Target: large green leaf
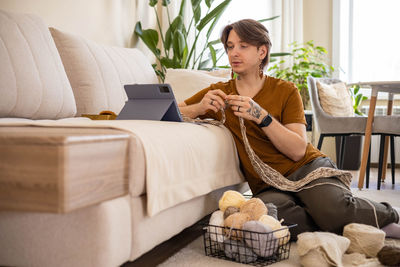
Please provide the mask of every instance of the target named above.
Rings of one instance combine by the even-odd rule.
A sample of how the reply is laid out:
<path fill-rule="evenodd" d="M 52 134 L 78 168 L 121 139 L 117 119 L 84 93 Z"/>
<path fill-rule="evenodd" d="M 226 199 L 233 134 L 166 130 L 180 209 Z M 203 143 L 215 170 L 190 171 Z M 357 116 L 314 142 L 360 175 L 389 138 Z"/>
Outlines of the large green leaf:
<path fill-rule="evenodd" d="M 151 51 L 157 56 L 158 56 L 160 55 L 160 51 L 157 47 L 158 41 L 159 40 L 158 33 L 156 30 L 150 29 L 143 30 L 140 22 L 137 22 L 135 26 L 135 32 L 142 40 Z"/>
<path fill-rule="evenodd" d="M 173 46 L 174 54 L 180 59 L 181 59 L 184 51 L 185 45 L 185 39 L 182 33 L 178 28 L 174 33 L 173 42 Z"/>
<path fill-rule="evenodd" d="M 181 0 L 180 10 L 179 11 L 178 15 L 179 15 L 183 16 L 185 8 L 186 2 L 186 0 Z"/>
<path fill-rule="evenodd" d="M 193 10 L 193 14 L 195 22 L 198 23 L 201 17 L 201 8 L 202 7 L 198 6 L 194 9 Z"/>
<path fill-rule="evenodd" d="M 180 66 L 178 61 L 174 60 L 169 58 L 163 57 L 160 61 L 162 65 L 166 67 L 167 68 L 179 68 Z"/>
<path fill-rule="evenodd" d="M 200 5 L 202 0 L 191 0 L 192 7 L 194 19 L 197 24 L 200 19 L 201 17 L 201 5 Z"/>
<path fill-rule="evenodd" d="M 211 45 L 208 46 L 210 53 L 213 65 L 214 68 L 216 65 L 217 60 L 216 56 L 216 52 L 213 46 Z"/>
<path fill-rule="evenodd" d="M 153 7 L 157 5 L 158 1 L 159 0 L 150 0 L 149 3 L 150 6 Z"/>
<path fill-rule="evenodd" d="M 164 44 L 166 49 L 169 50 L 171 47 L 172 42 L 174 33 L 177 29 L 181 30 L 183 27 L 183 17 L 180 15 L 178 15 L 173 21 L 167 31 L 165 35 L 165 44 Z"/>
<path fill-rule="evenodd" d="M 209 45 L 213 45 L 221 43 L 221 40 L 220 39 L 216 39 L 216 40 L 211 41 L 207 44 Z"/>
<path fill-rule="evenodd" d="M 192 8 L 193 10 L 200 6 L 200 5 L 202 1 L 203 0 L 191 0 Z"/>
<path fill-rule="evenodd" d="M 200 22 L 197 26 L 198 31 L 200 31 L 212 20 L 216 17 L 221 15 L 227 7 L 230 4 L 231 0 L 225 0 L 219 5 L 215 8 L 203 18 L 202 18 Z"/>
<path fill-rule="evenodd" d="M 188 47 L 186 44 L 183 52 L 181 64 L 181 68 L 185 68 L 184 67 L 186 64 L 188 57 Z"/>

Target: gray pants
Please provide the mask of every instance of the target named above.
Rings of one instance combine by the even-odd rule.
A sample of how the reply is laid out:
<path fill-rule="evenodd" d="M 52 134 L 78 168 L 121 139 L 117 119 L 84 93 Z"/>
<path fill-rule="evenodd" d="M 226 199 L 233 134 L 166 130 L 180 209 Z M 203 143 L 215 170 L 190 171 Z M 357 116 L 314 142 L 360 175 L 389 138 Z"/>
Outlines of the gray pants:
<path fill-rule="evenodd" d="M 290 229 L 292 240 L 296 240 L 298 234 L 309 231 L 326 231 L 341 234 L 344 226 L 350 223 L 361 223 L 369 225 L 376 226 L 376 222 L 373 209 L 371 203 L 375 208 L 378 220 L 379 226 L 382 227 L 399 220 L 399 216 L 395 210 L 387 203 L 379 203 L 369 200 L 369 202 L 361 198 L 354 197 L 351 192 L 337 186 L 328 184 L 323 184 L 297 192 L 291 192 L 283 191 L 273 188 L 269 188 L 255 195 L 266 203 L 273 203 L 277 206 L 279 219 L 283 218 L 286 224 L 296 224 L 298 226 Z M 305 165 L 286 178 L 293 181 L 299 180 L 312 171 L 320 167 L 329 167 L 336 168 L 336 165 L 328 158 L 321 157 Z M 333 183 L 344 186 L 340 180 L 334 177 L 329 178 L 323 178 L 313 181 L 308 185 L 320 184 L 326 182 Z"/>

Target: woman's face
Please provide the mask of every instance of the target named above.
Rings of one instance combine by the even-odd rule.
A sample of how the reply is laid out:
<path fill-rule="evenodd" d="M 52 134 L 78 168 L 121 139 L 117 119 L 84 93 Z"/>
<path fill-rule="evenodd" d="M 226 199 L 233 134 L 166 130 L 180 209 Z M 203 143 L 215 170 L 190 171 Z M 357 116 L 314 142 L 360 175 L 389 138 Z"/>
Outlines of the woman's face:
<path fill-rule="evenodd" d="M 234 72 L 240 74 L 247 74 L 253 72 L 259 73 L 259 66 L 262 60 L 266 55 L 266 46 L 261 46 L 259 49 L 255 46 L 245 42 L 245 40 L 241 40 L 235 31 L 232 29 L 229 34 L 227 42 L 227 52 L 230 64 Z"/>

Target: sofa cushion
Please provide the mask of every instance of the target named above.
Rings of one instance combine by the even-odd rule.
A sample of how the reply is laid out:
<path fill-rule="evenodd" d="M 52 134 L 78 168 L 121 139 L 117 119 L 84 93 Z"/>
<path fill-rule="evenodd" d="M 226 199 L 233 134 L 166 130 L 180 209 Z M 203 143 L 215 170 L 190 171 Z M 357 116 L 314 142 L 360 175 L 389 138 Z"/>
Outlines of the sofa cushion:
<path fill-rule="evenodd" d="M 349 117 L 354 116 L 354 111 L 351 98 L 350 93 L 345 83 L 342 82 L 333 84 L 327 84 L 321 83 L 317 81 L 318 94 L 322 109 L 328 114 L 332 116 L 336 116 Z"/>
<path fill-rule="evenodd" d="M 86 114 L 97 114 L 101 111 L 106 110 L 110 110 L 118 114 L 123 107 L 127 98 L 124 89 L 122 85 L 136 83 L 158 83 L 157 77 L 150 63 L 140 50 L 127 48 L 104 46 L 78 36 L 66 33 L 50 27 L 50 30 L 62 59 L 65 69 L 74 92 L 77 108 L 77 115 Z"/>
<path fill-rule="evenodd" d="M 166 77 L 165 82 L 170 84 L 173 91 L 176 99 L 178 103 L 182 102 L 196 93 L 200 90 L 205 88 L 209 86 L 214 83 L 222 81 L 226 81 L 230 79 L 230 70 L 226 70 L 206 71 L 199 70 L 177 69 L 167 69 Z"/>
<path fill-rule="evenodd" d="M 15 117 L 37 119 L 56 119 L 60 118 L 73 117 L 76 112 L 76 106 L 72 90 L 56 47 L 47 27 L 39 17 L 33 15 L 8 13 L 0 10 L 0 60 L 1 64 L 0 79 L 0 117 Z"/>

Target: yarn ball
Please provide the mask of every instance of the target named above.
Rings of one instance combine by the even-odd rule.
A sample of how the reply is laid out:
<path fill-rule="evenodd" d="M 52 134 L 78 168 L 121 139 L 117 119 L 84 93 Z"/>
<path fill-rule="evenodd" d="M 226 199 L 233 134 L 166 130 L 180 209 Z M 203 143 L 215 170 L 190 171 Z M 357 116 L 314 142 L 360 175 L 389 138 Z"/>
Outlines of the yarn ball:
<path fill-rule="evenodd" d="M 227 191 L 226 190 L 221 198 L 220 197 L 219 204 L 219 209 L 223 211 L 223 212 L 230 206 L 240 208 L 240 207 L 246 200 L 242 194 L 236 191 L 230 190 Z"/>
<path fill-rule="evenodd" d="M 213 212 L 211 216 L 207 230 L 212 241 L 222 243 L 224 240 L 224 236 L 223 232 L 224 222 L 223 212 L 219 210 Z"/>
<path fill-rule="evenodd" d="M 242 229 L 247 231 L 243 231 L 243 238 L 248 246 L 253 249 L 253 250 L 258 256 L 265 257 L 269 257 L 273 255 L 277 251 L 278 247 L 278 241 L 272 233 L 272 229 L 268 226 L 259 221 L 249 221 L 244 224 Z"/>
<path fill-rule="evenodd" d="M 391 245 L 386 245 L 379 251 L 377 255 L 379 262 L 386 266 L 400 266 L 400 247 L 398 247 Z"/>
<path fill-rule="evenodd" d="M 225 235 L 233 239 L 241 239 L 243 235 L 242 230 L 241 230 L 244 223 L 250 220 L 250 216 L 248 214 L 239 212 L 240 213 L 235 213 L 227 217 L 224 222 L 226 228 L 225 229 Z"/>
<path fill-rule="evenodd" d="M 384 245 L 385 236 L 385 232 L 375 227 L 368 225 L 356 223 L 352 223 L 345 226 L 343 232 L 343 236 L 348 238 L 351 242 L 349 247 L 347 251 L 350 253 L 358 252 L 356 253 L 362 253 L 370 257 L 376 257 L 377 253 L 381 250 Z"/>
<path fill-rule="evenodd" d="M 276 205 L 272 203 L 268 203 L 264 204 L 266 205 L 268 212 L 267 216 L 268 215 L 269 215 L 275 218 L 276 219 L 278 219 L 278 211 Z"/>
<path fill-rule="evenodd" d="M 250 216 L 250 220 L 258 220 L 262 215 L 266 215 L 268 212 L 268 210 L 266 206 L 262 200 L 258 198 L 253 198 L 243 203 L 240 207 L 240 212 L 249 214 Z"/>
<path fill-rule="evenodd" d="M 241 263 L 249 263 L 253 262 L 257 260 L 257 255 L 253 252 L 251 248 L 247 247 L 244 243 L 239 241 L 228 239 L 224 241 L 224 250 L 226 257 L 227 257 Z"/>
<path fill-rule="evenodd" d="M 264 215 L 260 217 L 259 221 L 270 227 L 274 232 L 274 236 L 279 240 L 279 245 L 283 245 L 290 241 L 290 234 L 289 230 L 287 226 L 282 226 L 280 222 L 276 219 L 273 217 L 269 215 Z"/>
<path fill-rule="evenodd" d="M 228 206 L 223 214 L 224 219 L 225 219 L 231 215 L 240 211 L 239 208 L 231 206 L 229 206 L 229 208 Z"/>

